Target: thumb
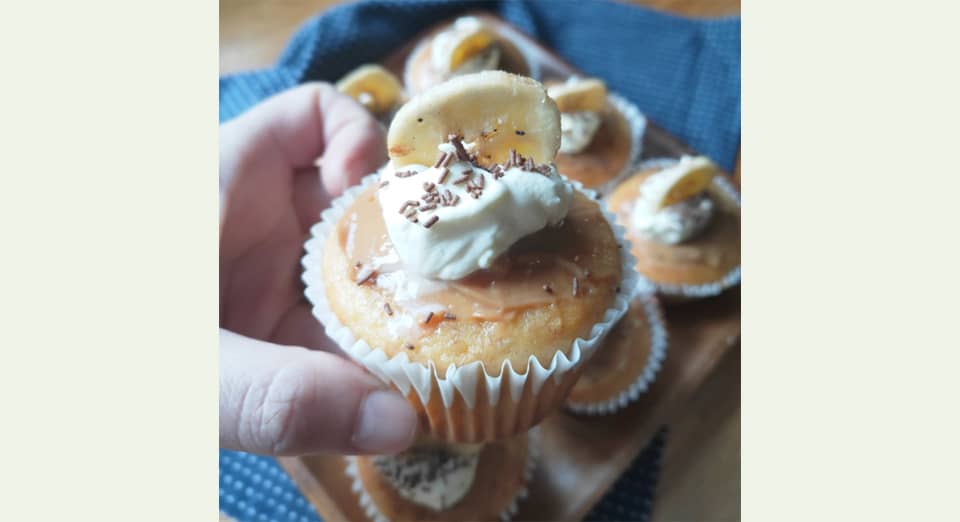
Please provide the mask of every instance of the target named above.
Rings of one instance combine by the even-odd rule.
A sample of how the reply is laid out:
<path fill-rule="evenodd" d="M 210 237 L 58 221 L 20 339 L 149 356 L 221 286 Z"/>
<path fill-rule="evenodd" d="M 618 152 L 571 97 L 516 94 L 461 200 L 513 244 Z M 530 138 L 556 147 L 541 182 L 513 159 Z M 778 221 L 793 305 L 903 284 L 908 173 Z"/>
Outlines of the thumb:
<path fill-rule="evenodd" d="M 220 447 L 261 454 L 292 455 L 329 452 L 348 453 L 394 453 L 404 450 L 413 442 L 417 425 L 416 415 L 405 399 L 395 392 L 386 388 L 382 382 L 351 362 L 329 353 L 259 341 L 220 329 Z"/>

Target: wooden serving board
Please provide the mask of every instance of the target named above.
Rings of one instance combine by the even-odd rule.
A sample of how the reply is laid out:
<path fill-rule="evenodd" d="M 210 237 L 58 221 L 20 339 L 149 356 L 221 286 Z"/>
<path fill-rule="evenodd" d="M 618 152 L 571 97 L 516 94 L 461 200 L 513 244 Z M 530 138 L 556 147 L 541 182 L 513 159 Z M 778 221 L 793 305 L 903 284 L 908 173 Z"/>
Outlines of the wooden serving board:
<path fill-rule="evenodd" d="M 520 505 L 516 520 L 581 520 L 632 462 L 661 426 L 671 422 L 728 351 L 740 341 L 740 290 L 735 288 L 720 296 L 706 300 L 664 305 L 669 335 L 669 348 L 663 365 L 650 390 L 625 409 L 609 416 L 580 416 L 561 411 L 547 418 L 540 426 L 541 459 L 529 487 L 529 495 Z M 326 522 L 361 521 L 366 519 L 351 488 L 351 480 L 344 474 L 345 460 L 337 455 L 279 458 L 280 463 Z M 580 72 L 519 31 L 492 15 L 476 13 L 516 44 L 539 73 L 539 79 L 564 78 Z M 675 157 L 694 151 L 648 120 L 643 142 L 642 158 Z M 434 26 L 384 60 L 383 65 L 401 78 L 405 59 L 417 41 L 439 28 Z"/>

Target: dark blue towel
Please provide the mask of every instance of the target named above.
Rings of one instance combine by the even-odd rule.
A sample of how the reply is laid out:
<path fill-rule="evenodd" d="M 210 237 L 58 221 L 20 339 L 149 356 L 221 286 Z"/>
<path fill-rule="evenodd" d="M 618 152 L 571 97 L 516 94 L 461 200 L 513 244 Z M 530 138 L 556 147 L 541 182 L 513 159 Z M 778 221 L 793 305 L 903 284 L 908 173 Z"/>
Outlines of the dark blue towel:
<path fill-rule="evenodd" d="M 690 20 L 617 3 L 595 0 L 456 2 L 433 0 L 392 1 L 378 0 L 336 7 L 304 23 L 273 68 L 220 78 L 220 122 L 227 121 L 267 96 L 308 80 L 335 81 L 360 64 L 379 60 L 429 25 L 471 9 L 481 8 L 491 10 L 553 49 L 587 74 L 603 78 L 611 89 L 635 103 L 645 115 L 729 171 L 733 169 L 740 137 L 740 19 Z M 243 521 L 316 521 L 317 515 L 271 458 L 220 450 L 220 504 L 222 511 Z M 649 517 L 665 435 L 660 434 L 587 518 L 591 520 L 645 520 Z"/>

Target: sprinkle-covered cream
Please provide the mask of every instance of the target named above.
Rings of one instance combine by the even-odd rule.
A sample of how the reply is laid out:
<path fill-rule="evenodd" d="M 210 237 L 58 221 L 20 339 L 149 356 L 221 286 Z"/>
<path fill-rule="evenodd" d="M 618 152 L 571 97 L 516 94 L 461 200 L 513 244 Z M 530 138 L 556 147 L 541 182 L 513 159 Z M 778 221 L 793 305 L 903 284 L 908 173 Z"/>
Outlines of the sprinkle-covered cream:
<path fill-rule="evenodd" d="M 430 279 L 458 280 L 482 268 L 489 268 L 497 257 L 520 239 L 549 225 L 560 222 L 568 213 L 574 189 L 560 176 L 552 165 L 538 165 L 513 153 L 506 164 L 482 168 L 472 161 L 468 147 L 453 139 L 439 147 L 439 156 L 434 166 L 408 165 L 398 168 L 389 163 L 382 172 L 378 197 L 389 237 L 405 270 Z"/>
<path fill-rule="evenodd" d="M 478 445 L 457 445 L 446 447 L 434 447 L 414 448 L 398 455 L 382 456 L 373 457 L 373 464 L 382 475 L 393 485 L 400 496 L 413 502 L 436 511 L 442 511 L 455 505 L 469 492 L 474 480 L 482 446 Z"/>

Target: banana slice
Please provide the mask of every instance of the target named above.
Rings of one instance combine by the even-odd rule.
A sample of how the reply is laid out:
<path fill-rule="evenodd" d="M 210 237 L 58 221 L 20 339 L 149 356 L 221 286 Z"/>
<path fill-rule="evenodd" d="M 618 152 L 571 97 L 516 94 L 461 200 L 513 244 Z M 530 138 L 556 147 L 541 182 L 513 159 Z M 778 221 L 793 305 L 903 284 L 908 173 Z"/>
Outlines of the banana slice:
<path fill-rule="evenodd" d="M 362 104 L 369 110 L 376 114 L 385 113 L 401 102 L 404 95 L 402 87 L 394 75 L 379 65 L 367 64 L 356 69 L 337 82 L 336 86 L 338 90 L 350 96 Z"/>
<path fill-rule="evenodd" d="M 586 111 L 599 112 L 605 108 L 607 101 L 607 88 L 602 80 L 592 79 L 573 79 L 564 83 L 553 85 L 548 88 L 549 95 L 555 100 L 560 111 L 566 113 Z"/>
<path fill-rule="evenodd" d="M 665 169 L 649 177 L 641 187 L 641 198 L 652 210 L 656 211 L 684 200 L 698 194 L 706 189 L 717 172 L 717 167 L 707 158 L 703 156 L 692 157 L 684 155 L 676 165 Z"/>
<path fill-rule="evenodd" d="M 539 163 L 552 163 L 560 145 L 560 116 L 556 104 L 548 95 L 542 84 L 530 78 L 499 71 L 484 71 L 477 73 L 460 76 L 426 90 L 405 104 L 396 114 L 390 126 L 387 141 L 389 154 L 395 166 L 414 164 L 432 165 L 438 157 L 438 144 L 445 143 L 450 135 L 459 135 L 466 144 L 472 144 L 479 163 L 483 165 L 507 162 L 511 148 Z"/>
<path fill-rule="evenodd" d="M 467 73 L 487 69 L 495 69 L 499 61 L 499 53 L 489 51 L 495 51 L 496 35 L 485 23 L 476 17 L 468 16 L 459 18 L 448 28 L 435 36 L 431 45 L 433 67 L 444 75 L 448 75 L 455 72 L 468 61 L 483 54 L 487 55 L 485 60 L 481 60 L 482 64 L 474 64 L 475 70 L 463 71 Z"/>
<path fill-rule="evenodd" d="M 462 65 L 466 61 L 483 52 L 493 45 L 495 41 L 494 35 L 490 30 L 483 26 L 479 26 L 466 32 L 455 34 L 451 47 L 449 66 L 449 71 L 454 71 Z"/>

